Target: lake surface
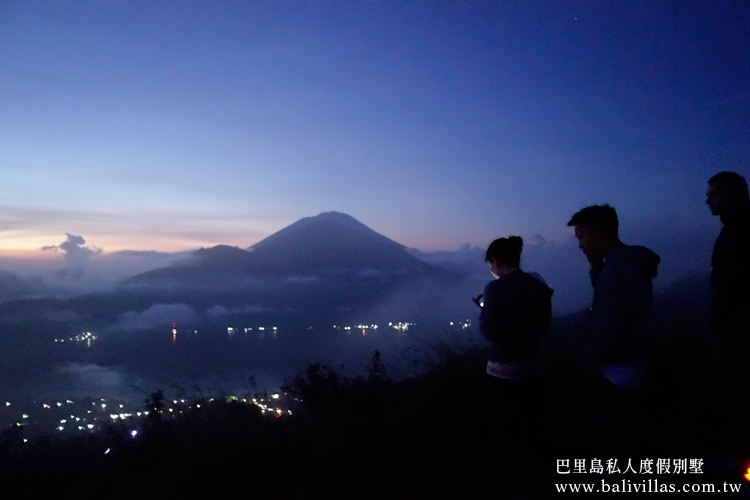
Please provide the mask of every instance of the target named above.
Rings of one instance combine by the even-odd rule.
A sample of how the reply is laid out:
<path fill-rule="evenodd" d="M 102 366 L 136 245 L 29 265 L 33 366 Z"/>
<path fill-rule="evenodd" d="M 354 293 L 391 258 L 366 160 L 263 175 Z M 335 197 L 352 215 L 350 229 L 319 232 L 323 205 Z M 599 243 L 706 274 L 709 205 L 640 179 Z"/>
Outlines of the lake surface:
<path fill-rule="evenodd" d="M 468 323 L 457 322 L 438 326 L 391 324 L 366 325 L 334 326 L 305 328 L 263 327 L 224 327 L 206 331 L 177 327 L 174 334 L 170 328 L 126 333 L 92 333 L 93 338 L 64 336 L 14 353 L 15 357 L 0 374 L 0 399 L 19 401 L 40 401 L 49 399 L 112 398 L 130 401 L 141 401 L 154 390 L 161 389 L 171 396 L 193 397 L 202 394 L 250 393 L 277 390 L 282 383 L 300 373 L 311 363 L 327 364 L 348 377 L 364 375 L 375 351 L 379 351 L 390 377 L 397 379 L 413 375 L 421 371 L 434 359 L 440 347 L 453 344 L 456 350 L 481 341 Z"/>

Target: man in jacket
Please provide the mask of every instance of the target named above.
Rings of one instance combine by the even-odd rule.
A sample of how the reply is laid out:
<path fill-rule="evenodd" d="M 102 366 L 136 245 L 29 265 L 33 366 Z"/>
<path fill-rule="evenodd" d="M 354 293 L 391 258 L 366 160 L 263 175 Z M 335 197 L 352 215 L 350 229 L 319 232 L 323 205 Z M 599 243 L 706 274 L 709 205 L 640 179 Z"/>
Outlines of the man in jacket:
<path fill-rule="evenodd" d="M 656 275 L 660 259 L 653 251 L 641 246 L 628 246 L 621 242 L 618 235 L 619 223 L 615 209 L 609 205 L 585 207 L 574 215 L 567 224 L 573 227 L 581 249 L 591 265 L 590 276 L 594 291 L 588 331 L 584 339 L 580 354 L 587 404 L 596 417 L 591 424 L 597 441 L 606 440 L 610 446 L 619 447 L 627 443 L 632 444 L 636 438 L 638 397 L 635 390 L 639 385 L 645 368 L 646 344 L 649 336 L 653 296 L 652 280 Z"/>

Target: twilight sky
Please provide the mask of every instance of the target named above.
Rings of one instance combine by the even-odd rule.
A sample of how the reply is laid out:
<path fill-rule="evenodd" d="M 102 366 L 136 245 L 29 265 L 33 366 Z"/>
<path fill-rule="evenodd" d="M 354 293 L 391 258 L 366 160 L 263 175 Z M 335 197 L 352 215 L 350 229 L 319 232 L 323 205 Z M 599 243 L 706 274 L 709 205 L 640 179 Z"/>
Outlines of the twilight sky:
<path fill-rule="evenodd" d="M 706 180 L 721 169 L 750 175 L 750 2 L 714 1 L 291 2 L 47 2 L 6 0 L 0 3 L 0 256 L 61 244 L 70 232 L 106 253 L 124 249 L 175 251 L 222 243 L 246 247 L 300 218 L 331 210 L 348 213 L 373 229 L 405 245 L 427 250 L 454 249 L 466 242 L 481 245 L 511 233 L 566 242 L 573 233 L 565 225 L 571 214 L 588 204 L 609 202 L 619 210 L 623 229 L 633 236 L 719 227 L 704 205 Z"/>

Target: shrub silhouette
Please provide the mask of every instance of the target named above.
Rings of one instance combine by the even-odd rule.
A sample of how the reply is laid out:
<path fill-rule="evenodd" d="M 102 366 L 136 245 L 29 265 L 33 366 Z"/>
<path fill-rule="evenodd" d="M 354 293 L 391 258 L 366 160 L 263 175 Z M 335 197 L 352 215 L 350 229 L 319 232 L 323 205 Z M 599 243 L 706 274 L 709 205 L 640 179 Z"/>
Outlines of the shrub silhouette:
<path fill-rule="evenodd" d="M 371 384 L 381 385 L 390 383 L 390 378 L 389 378 L 385 367 L 381 360 L 380 352 L 377 349 L 373 354 L 370 365 L 366 368 L 368 377 L 367 382 Z"/>
<path fill-rule="evenodd" d="M 158 389 L 152 393 L 147 397 L 145 401 L 146 407 L 146 411 L 148 411 L 148 416 L 150 420 L 155 421 L 161 421 L 161 415 L 165 406 L 165 398 L 162 390 Z"/>
<path fill-rule="evenodd" d="M 341 398 L 346 389 L 350 386 L 350 381 L 342 377 L 330 366 L 313 363 L 308 366 L 304 373 L 296 376 L 293 380 L 282 385 L 282 391 L 292 395 L 305 405 L 301 407 L 313 412 L 320 411 L 332 405 Z"/>

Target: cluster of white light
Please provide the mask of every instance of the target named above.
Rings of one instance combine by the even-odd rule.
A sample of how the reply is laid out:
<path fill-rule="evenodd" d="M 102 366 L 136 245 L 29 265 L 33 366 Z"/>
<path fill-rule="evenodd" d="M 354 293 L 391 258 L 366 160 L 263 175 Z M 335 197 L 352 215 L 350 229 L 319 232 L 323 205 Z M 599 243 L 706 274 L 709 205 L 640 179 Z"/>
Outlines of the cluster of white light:
<path fill-rule="evenodd" d="M 110 418 L 113 420 L 117 420 L 118 418 L 122 420 L 124 420 L 133 416 L 131 413 L 122 413 L 118 414 L 110 414 Z M 140 416 L 140 412 L 138 412 L 137 415 Z"/>
<path fill-rule="evenodd" d="M 101 398 L 97 401 L 92 401 L 86 413 L 91 415 L 86 415 L 82 417 L 77 417 L 73 414 L 69 414 L 69 418 L 61 418 L 55 427 L 56 431 L 63 432 L 68 428 L 65 424 L 71 423 L 70 429 L 74 429 L 77 427 L 79 431 L 94 431 L 98 428 L 99 424 L 105 420 L 95 416 L 98 412 L 97 406 L 101 405 L 102 414 L 108 409 L 119 406 L 121 412 L 125 405 L 123 404 L 110 404 L 106 398 Z M 43 410 L 53 410 L 55 407 L 60 408 L 65 404 L 72 405 L 76 403 L 73 400 L 67 399 L 66 400 L 47 403 L 41 403 Z M 22 413 L 20 419 L 16 422 L 15 426 L 19 427 L 28 425 L 32 417 L 30 414 Z M 119 419 L 124 420 L 133 416 L 134 414 L 123 412 L 110 414 L 109 417 L 113 420 Z M 5 401 L 5 407 L 11 406 L 11 402 Z M 143 413 L 137 411 L 139 418 Z M 179 400 L 184 403 L 186 399 Z M 82 408 L 86 409 L 86 405 Z M 147 415 L 147 412 L 142 415 Z"/>
<path fill-rule="evenodd" d="M 378 325 L 374 324 L 367 325 L 365 324 L 359 324 L 358 323 L 357 328 L 361 330 L 362 334 L 362 335 L 366 335 L 368 329 L 369 330 L 374 330 L 378 328 Z"/>
<path fill-rule="evenodd" d="M 397 330 L 398 331 L 406 331 L 408 330 L 410 326 L 414 326 L 415 324 L 416 323 L 406 322 L 401 322 L 395 323 L 389 322 L 388 325 L 389 326 Z"/>
<path fill-rule="evenodd" d="M 268 412 L 275 415 L 277 419 L 278 418 L 285 413 L 289 415 L 293 414 L 291 410 L 286 410 L 286 412 L 278 406 L 272 407 L 265 403 L 263 397 L 259 400 L 255 398 L 252 398 L 252 403 L 261 409 L 261 413 L 264 414 Z M 271 397 L 272 399 L 277 400 L 280 398 L 280 394 L 273 394 Z M 243 402 L 247 400 L 243 400 Z"/>
<path fill-rule="evenodd" d="M 64 343 L 66 340 L 72 342 L 87 342 L 90 344 L 91 341 L 96 340 L 97 337 L 89 332 L 85 332 L 74 337 L 71 337 L 67 339 L 64 338 L 54 339 L 54 342 Z"/>
<path fill-rule="evenodd" d="M 253 327 L 245 327 L 243 332 L 247 333 L 253 331 Z M 255 328 L 260 331 L 266 331 L 267 327 L 261 326 Z M 268 327 L 269 328 L 268 329 L 276 331 L 278 330 L 278 327 L 274 326 L 272 327 Z M 232 331 L 234 331 L 234 328 L 231 328 Z M 227 329 L 230 330 L 230 328 Z"/>
<path fill-rule="evenodd" d="M 375 324 L 358 324 L 353 327 L 351 326 L 339 326 L 334 324 L 332 327 L 334 329 L 342 329 L 342 328 L 346 331 L 350 331 L 353 329 L 358 329 L 363 331 L 370 329 L 377 329 L 379 325 Z M 308 327 L 308 331 L 312 329 L 312 327 Z"/>
<path fill-rule="evenodd" d="M 276 405 L 271 403 L 271 400 L 277 400 L 281 399 L 281 394 L 277 393 L 273 393 L 268 398 L 267 402 L 262 399 L 258 400 L 253 397 L 251 401 L 245 398 L 240 399 L 244 404 L 253 404 L 257 406 L 263 414 L 271 414 L 277 418 L 285 414 L 291 415 L 292 411 L 283 409 Z M 56 430 L 61 432 L 66 429 L 65 424 L 72 422 L 73 430 L 77 427 L 79 431 L 94 431 L 97 427 L 97 423 L 92 421 L 86 422 L 91 417 L 83 418 L 70 414 L 70 418 L 64 418 L 59 420 Z M 109 413 L 109 418 L 114 421 L 119 420 L 123 421 L 134 416 L 132 413 L 123 412 L 121 413 Z M 92 402 L 91 406 L 100 406 L 103 413 L 108 407 L 107 399 L 101 397 L 100 402 Z M 174 417 L 184 412 L 178 408 L 167 408 L 168 412 Z M 175 405 L 188 403 L 186 399 L 172 400 Z M 139 417 L 149 415 L 148 411 L 142 412 L 138 411 L 135 416 Z M 240 401 L 236 396 L 229 396 L 226 401 Z M 52 409 L 52 404 L 42 403 L 43 409 Z M 22 419 L 27 420 L 31 417 L 27 414 L 22 414 Z M 133 430 L 129 432 L 134 438 L 138 431 Z M 20 421 L 15 424 L 20 427 L 27 424 Z M 74 404 L 73 400 L 65 400 L 67 404 Z M 201 408 L 202 404 L 196 403 L 194 408 Z M 57 407 L 61 407 L 63 402 L 56 402 Z M 119 404 L 120 409 L 124 408 L 124 404 Z M 215 398 L 210 398 L 208 402 L 213 402 Z M 93 410 L 87 410 L 87 414 L 91 414 Z M 6 402 L 6 406 L 10 406 L 11 402 Z M 92 415 L 94 421 L 99 419 Z M 114 404 L 109 406 L 113 408 Z"/>

